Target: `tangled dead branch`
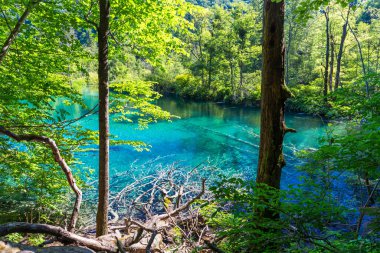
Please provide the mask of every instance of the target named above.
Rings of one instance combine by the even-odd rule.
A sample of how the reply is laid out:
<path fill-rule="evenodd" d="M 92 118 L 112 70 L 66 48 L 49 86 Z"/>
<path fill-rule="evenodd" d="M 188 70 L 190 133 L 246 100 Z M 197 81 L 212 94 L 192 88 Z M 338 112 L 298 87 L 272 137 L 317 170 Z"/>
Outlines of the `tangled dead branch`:
<path fill-rule="evenodd" d="M 12 233 L 40 233 L 54 236 L 63 243 L 75 243 L 97 251 L 118 252 L 162 252 L 175 251 L 185 253 L 190 252 L 195 248 L 210 248 L 210 241 L 214 241 L 214 237 L 200 214 L 201 202 L 210 200 L 212 197 L 206 186 L 207 171 L 211 172 L 209 167 L 200 165 L 193 168 L 184 168 L 173 164 L 168 167 L 156 167 L 157 170 L 146 175 L 141 175 L 140 179 L 133 178 L 133 180 L 126 178 L 132 174 L 123 173 L 124 178 L 118 174 L 118 181 L 131 182 L 112 194 L 110 204 L 110 215 L 114 221 L 109 223 L 110 234 L 94 239 L 93 228 L 89 227 L 82 229 L 82 236 L 71 233 L 62 228 L 44 224 L 14 223 L 5 224 L 0 226 L 0 237 Z M 210 252 L 206 250 L 201 252 Z"/>
<path fill-rule="evenodd" d="M 193 168 L 178 168 L 177 164 L 173 164 L 168 167 L 159 169 L 153 174 L 141 177 L 112 195 L 110 205 L 113 211 L 118 213 L 118 216 L 124 218 L 125 228 L 121 226 L 114 226 L 118 229 L 125 229 L 127 234 L 131 235 L 129 238 L 123 241 L 123 246 L 127 252 L 137 252 L 145 250 L 144 252 L 159 252 L 171 247 L 177 247 L 180 252 L 189 252 L 195 247 L 204 244 L 203 237 L 206 237 L 209 230 L 199 214 L 199 203 L 197 206 L 197 201 L 204 201 L 212 197 L 206 188 L 206 176 L 201 173 L 207 170 L 206 166 L 199 165 Z M 180 246 L 177 241 L 181 241 Z"/>

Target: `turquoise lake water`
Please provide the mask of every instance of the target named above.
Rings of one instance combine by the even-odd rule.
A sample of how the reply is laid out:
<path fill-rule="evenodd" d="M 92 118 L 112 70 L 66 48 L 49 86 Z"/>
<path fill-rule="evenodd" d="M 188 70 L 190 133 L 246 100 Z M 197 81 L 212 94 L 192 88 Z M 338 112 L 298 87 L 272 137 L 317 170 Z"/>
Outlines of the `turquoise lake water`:
<path fill-rule="evenodd" d="M 133 162 L 139 164 L 156 159 L 156 163 L 168 164 L 179 162 L 185 166 L 195 166 L 201 163 L 209 162 L 220 167 L 225 171 L 241 174 L 245 178 L 255 179 L 258 156 L 260 113 L 259 109 L 208 102 L 193 102 L 175 98 L 165 97 L 156 102 L 162 108 L 181 118 L 175 119 L 171 122 L 161 122 L 151 125 L 145 130 L 137 130 L 136 125 L 111 121 L 110 131 L 112 135 L 117 135 L 119 139 L 144 141 L 152 146 L 149 152 L 137 152 L 127 145 L 110 146 L 110 169 L 111 175 L 128 170 Z M 287 164 L 283 170 L 282 179 L 283 186 L 293 183 L 296 179 L 298 174 L 295 168 L 301 161 L 295 156 L 297 150 L 308 148 L 314 148 L 318 146 L 318 140 L 325 132 L 325 124 L 318 118 L 297 114 L 288 113 L 285 118 L 288 126 L 297 130 L 296 134 L 288 134 L 285 139 L 284 151 Z M 96 178 L 98 163 L 98 152 L 94 150 L 77 154 L 84 165 L 94 169 L 94 178 Z M 97 115 L 93 115 L 78 122 L 87 129 L 98 130 Z M 88 90 L 83 93 L 85 103 L 91 108 L 97 104 L 97 94 Z M 86 111 L 78 107 L 69 107 L 70 118 L 78 117 Z"/>

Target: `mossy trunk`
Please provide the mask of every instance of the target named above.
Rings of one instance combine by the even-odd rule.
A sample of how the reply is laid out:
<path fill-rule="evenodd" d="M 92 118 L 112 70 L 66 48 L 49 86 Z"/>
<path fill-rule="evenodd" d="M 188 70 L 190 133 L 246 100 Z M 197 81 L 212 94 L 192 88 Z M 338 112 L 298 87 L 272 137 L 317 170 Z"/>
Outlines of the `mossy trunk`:
<path fill-rule="evenodd" d="M 263 62 L 261 91 L 262 95 L 261 102 L 261 123 L 259 160 L 257 176 L 257 182 L 266 184 L 272 187 L 280 189 L 281 170 L 285 163 L 284 162 L 282 150 L 284 136 L 286 131 L 284 120 L 284 109 L 286 99 L 290 97 L 290 92 L 286 87 L 284 81 L 284 58 L 285 54 L 284 35 L 284 12 L 285 6 L 284 1 L 276 3 L 269 0 L 265 0 L 263 36 Z"/>

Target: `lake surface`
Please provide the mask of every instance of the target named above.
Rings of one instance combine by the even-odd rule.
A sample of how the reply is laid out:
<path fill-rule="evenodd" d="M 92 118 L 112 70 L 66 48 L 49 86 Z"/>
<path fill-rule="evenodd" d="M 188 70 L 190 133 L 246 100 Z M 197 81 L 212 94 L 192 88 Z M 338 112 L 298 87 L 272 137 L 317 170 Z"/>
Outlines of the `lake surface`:
<path fill-rule="evenodd" d="M 195 166 L 201 163 L 208 163 L 215 164 L 227 172 L 241 174 L 244 178 L 255 179 L 258 157 L 260 114 L 260 109 L 208 102 L 192 102 L 177 98 L 164 97 L 157 101 L 158 106 L 181 118 L 168 122 L 161 122 L 151 125 L 145 130 L 136 130 L 137 125 L 111 121 L 110 131 L 112 135 L 117 135 L 118 139 L 143 141 L 151 145 L 150 151 L 138 152 L 126 145 L 110 146 L 110 167 L 111 175 L 128 170 L 133 162 L 141 164 L 154 159 L 156 163 L 168 164 L 179 162 L 185 166 Z M 289 184 L 294 183 L 298 174 L 295 168 L 301 161 L 295 157 L 296 150 L 317 147 L 319 137 L 324 136 L 325 126 L 321 119 L 303 115 L 288 113 L 285 118 L 288 126 L 297 130 L 296 134 L 286 134 L 284 151 L 287 164 L 283 171 L 281 184 L 285 187 Z M 94 150 L 77 154 L 83 165 L 94 169 L 93 178 L 97 178 L 98 158 L 98 152 Z M 98 130 L 98 115 L 93 115 L 78 122 L 84 127 L 93 130 Z M 83 95 L 86 104 L 91 108 L 97 104 L 97 93 L 87 89 Z M 87 111 L 74 106 L 68 109 L 72 118 L 78 117 Z M 56 108 L 64 105 L 56 104 Z"/>

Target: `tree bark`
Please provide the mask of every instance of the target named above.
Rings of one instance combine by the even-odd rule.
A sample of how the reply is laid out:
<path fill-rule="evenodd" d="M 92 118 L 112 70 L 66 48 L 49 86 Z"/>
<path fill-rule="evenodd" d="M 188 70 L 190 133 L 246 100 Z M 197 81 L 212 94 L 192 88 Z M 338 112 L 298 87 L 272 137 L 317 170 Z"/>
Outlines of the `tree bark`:
<path fill-rule="evenodd" d="M 349 10 L 348 8 L 346 19 L 342 29 L 342 33 L 341 40 L 337 57 L 337 63 L 335 81 L 335 89 L 336 91 L 339 87 L 340 83 L 340 73 L 341 63 L 343 52 L 344 44 L 347 34 L 347 28 L 351 7 L 349 4 Z"/>
<path fill-rule="evenodd" d="M 62 170 L 65 174 L 68 182 L 71 188 L 76 195 L 76 199 L 70 221 L 68 228 L 68 231 L 73 231 L 76 225 L 79 214 L 82 198 L 82 192 L 76 184 L 75 179 L 73 176 L 70 168 L 62 157 L 60 153 L 59 149 L 54 140 L 44 136 L 32 135 L 18 135 L 0 126 L 0 134 L 3 134 L 19 142 L 23 141 L 36 142 L 42 143 L 50 147 L 53 153 L 55 161 L 58 163 Z"/>
<path fill-rule="evenodd" d="M 274 2 L 271 0 L 265 0 L 264 5 L 263 42 L 263 61 L 261 91 L 261 119 L 260 142 L 259 159 L 256 183 L 262 183 L 278 189 L 280 188 L 281 171 L 285 163 L 283 156 L 283 140 L 286 132 L 291 131 L 285 127 L 284 110 L 285 102 L 291 95 L 284 82 L 284 58 L 285 54 L 284 39 L 284 13 L 285 5 L 284 1 L 278 2 Z M 274 215 L 268 212 L 263 215 L 270 218 Z"/>
<path fill-rule="evenodd" d="M 325 28 L 326 34 L 326 44 L 325 63 L 324 69 L 323 94 L 325 103 L 327 103 L 328 87 L 328 78 L 329 56 L 330 48 L 329 50 L 330 42 L 329 37 L 330 39 L 329 32 L 329 21 L 328 6 L 324 12 L 324 13 L 326 21 L 326 30 Z"/>
<path fill-rule="evenodd" d="M 113 248 L 102 245 L 99 241 L 93 239 L 87 238 L 74 234 L 63 229 L 63 228 L 46 224 L 36 224 L 38 223 L 33 224 L 21 222 L 15 222 L 13 223 L 8 223 L 0 225 L 0 237 L 5 236 L 9 234 L 16 233 L 40 233 L 52 235 L 60 238 L 60 240 L 75 242 L 94 250 L 99 251 L 115 252 L 117 251 Z"/>
<path fill-rule="evenodd" d="M 99 236 L 104 235 L 108 233 L 108 216 L 109 194 L 109 76 L 108 53 L 109 15 L 110 17 L 110 4 L 109 0 L 99 0 L 100 19 L 98 29 L 98 68 L 99 90 L 99 186 L 98 207 L 96 219 L 96 235 Z"/>
<path fill-rule="evenodd" d="M 38 5 L 40 1 L 30 1 L 32 2 L 28 3 L 27 7 L 22 15 L 17 22 L 15 26 L 9 35 L 7 39 L 3 45 L 1 49 L 0 56 L 0 66 L 10 47 L 19 33 L 22 25 L 23 24 L 33 8 Z"/>

